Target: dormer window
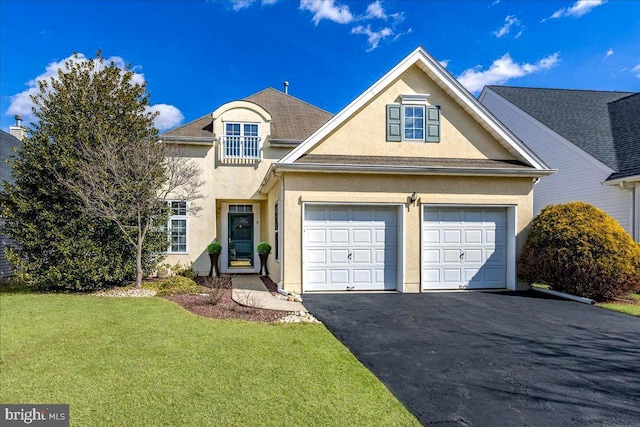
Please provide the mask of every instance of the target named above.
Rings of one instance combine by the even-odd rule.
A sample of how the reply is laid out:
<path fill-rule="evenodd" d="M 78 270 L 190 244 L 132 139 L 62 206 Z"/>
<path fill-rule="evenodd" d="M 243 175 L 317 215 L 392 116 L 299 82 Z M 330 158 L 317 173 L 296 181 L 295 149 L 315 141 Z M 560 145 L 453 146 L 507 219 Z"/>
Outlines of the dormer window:
<path fill-rule="evenodd" d="M 388 104 L 387 106 L 386 140 L 395 142 L 406 141 L 413 141 L 436 142 L 440 142 L 440 107 L 429 105 L 427 100 L 430 95 L 426 94 L 401 95 L 401 104 Z"/>
<path fill-rule="evenodd" d="M 227 122 L 224 129 L 223 144 L 222 151 L 223 159 L 238 159 L 261 160 L 261 155 L 259 129 L 258 123 L 241 123 Z"/>

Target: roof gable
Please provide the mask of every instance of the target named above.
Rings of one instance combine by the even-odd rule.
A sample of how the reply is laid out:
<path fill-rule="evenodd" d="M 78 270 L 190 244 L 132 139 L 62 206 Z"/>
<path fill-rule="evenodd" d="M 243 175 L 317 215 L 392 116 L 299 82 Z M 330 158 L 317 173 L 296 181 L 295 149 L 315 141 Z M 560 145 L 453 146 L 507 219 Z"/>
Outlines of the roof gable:
<path fill-rule="evenodd" d="M 453 100 L 511 154 L 515 158 L 529 164 L 537 169 L 549 170 L 547 166 L 483 106 L 440 64 L 420 46 L 408 56 L 315 132 L 299 146 L 282 159 L 279 163 L 290 164 L 309 152 L 317 145 L 344 123 L 352 118 L 361 108 L 386 89 L 404 73 L 415 65 L 440 87 Z"/>

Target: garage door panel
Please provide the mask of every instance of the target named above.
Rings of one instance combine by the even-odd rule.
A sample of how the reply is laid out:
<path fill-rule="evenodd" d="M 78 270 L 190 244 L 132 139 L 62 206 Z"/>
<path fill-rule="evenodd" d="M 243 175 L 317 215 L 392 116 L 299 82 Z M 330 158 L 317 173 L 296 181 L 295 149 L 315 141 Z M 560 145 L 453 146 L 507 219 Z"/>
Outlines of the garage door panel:
<path fill-rule="evenodd" d="M 348 262 L 349 250 L 345 249 L 329 249 L 330 256 L 329 259 L 331 264 L 347 264 Z"/>
<path fill-rule="evenodd" d="M 368 244 L 373 243 L 373 233 L 371 229 L 354 229 L 352 232 L 353 237 L 352 239 L 352 243 L 357 244 Z"/>
<path fill-rule="evenodd" d="M 397 280 L 397 208 L 366 206 L 335 206 L 307 205 L 305 211 L 303 240 L 305 255 L 305 264 L 303 268 L 305 291 L 322 290 L 344 290 L 349 289 L 372 290 L 395 289 Z M 321 265 L 325 273 L 317 273 Z"/>
<path fill-rule="evenodd" d="M 308 281 L 310 284 L 317 285 L 321 285 L 327 282 L 327 278 L 326 271 L 325 269 L 308 269 L 307 272 Z"/>
<path fill-rule="evenodd" d="M 422 275 L 423 289 L 452 289 L 467 288 L 471 285 L 476 288 L 506 288 L 506 208 L 439 208 L 423 206 L 422 245 Z"/>
<path fill-rule="evenodd" d="M 353 269 L 353 278 L 352 282 L 357 285 L 361 284 L 365 284 L 372 283 L 373 281 L 372 273 L 372 269 Z"/>
<path fill-rule="evenodd" d="M 442 262 L 446 264 L 451 263 L 460 264 L 462 251 L 459 249 L 446 249 L 442 250 L 442 252 L 443 257 Z"/>
<path fill-rule="evenodd" d="M 423 233 L 423 243 L 435 244 L 440 243 L 441 239 L 440 238 L 440 230 L 425 229 Z"/>
<path fill-rule="evenodd" d="M 442 282 L 447 283 L 460 283 L 462 279 L 462 269 L 458 268 L 442 268 Z"/>
<path fill-rule="evenodd" d="M 371 264 L 373 256 L 372 249 L 366 248 L 368 249 L 354 249 L 352 252 L 352 260 L 354 264 Z"/>
<path fill-rule="evenodd" d="M 480 264 L 486 261 L 486 252 L 482 249 L 466 249 L 464 252 L 464 263 L 478 263 Z"/>
<path fill-rule="evenodd" d="M 309 229 L 307 230 L 308 236 L 307 236 L 309 243 L 316 244 L 323 244 L 327 242 L 326 236 L 326 230 L 313 229 Z"/>
<path fill-rule="evenodd" d="M 456 243 L 462 243 L 462 231 L 458 229 L 444 229 L 443 232 L 443 240 L 442 238 L 443 243 L 447 244 Z"/>
<path fill-rule="evenodd" d="M 331 229 L 328 230 L 330 238 L 328 243 L 333 244 L 349 244 L 349 229 Z"/>
<path fill-rule="evenodd" d="M 327 260 L 327 251 L 323 249 L 320 249 L 316 250 L 309 250 L 306 252 L 307 258 L 307 262 L 311 264 L 325 264 Z"/>
<path fill-rule="evenodd" d="M 344 269 L 332 268 L 329 273 L 330 282 L 334 284 L 341 284 L 348 285 L 350 277 L 348 269 Z"/>

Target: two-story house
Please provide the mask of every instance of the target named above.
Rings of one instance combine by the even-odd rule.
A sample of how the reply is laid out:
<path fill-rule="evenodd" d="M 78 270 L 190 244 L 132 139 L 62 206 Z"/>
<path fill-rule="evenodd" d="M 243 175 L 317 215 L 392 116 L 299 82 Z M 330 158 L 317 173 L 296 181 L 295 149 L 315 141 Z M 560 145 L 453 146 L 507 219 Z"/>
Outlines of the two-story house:
<path fill-rule="evenodd" d="M 172 200 L 173 213 L 169 222 L 171 240 L 168 262 L 195 262 L 194 267 L 204 275 L 210 268 L 205 246 L 215 238 L 223 245 L 220 268 L 223 273 L 258 273 L 259 263 L 255 248 L 259 241 L 268 241 L 273 247 L 268 266 L 273 280 L 284 290 L 299 292 L 359 290 L 394 290 L 408 293 L 436 289 L 518 288 L 515 257 L 525 241 L 527 228 L 532 218 L 532 190 L 534 181 L 553 172 L 422 48 L 417 48 L 335 116 L 282 92 L 269 88 L 242 100 L 226 103 L 208 115 L 161 135 L 163 142 L 183 145 L 185 155 L 196 160 L 204 171 L 204 199 L 197 201 L 201 208 L 197 216 L 191 214 L 187 202 Z"/>

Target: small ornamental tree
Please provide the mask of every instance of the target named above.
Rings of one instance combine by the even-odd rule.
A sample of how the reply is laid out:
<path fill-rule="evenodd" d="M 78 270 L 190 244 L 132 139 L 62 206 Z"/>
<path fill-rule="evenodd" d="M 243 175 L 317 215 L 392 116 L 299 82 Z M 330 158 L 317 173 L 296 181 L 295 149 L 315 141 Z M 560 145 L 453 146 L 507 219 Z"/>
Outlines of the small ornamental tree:
<path fill-rule="evenodd" d="M 538 282 L 548 284 L 555 290 L 598 300 L 610 300 L 628 293 L 640 290 L 640 245 L 634 242 L 629 234 L 611 217 L 603 211 L 583 202 L 573 202 L 565 204 L 546 206 L 533 221 L 529 234 L 518 263 L 518 275 L 530 283 Z"/>
<path fill-rule="evenodd" d="M 147 112 L 148 98 L 145 84 L 133 83 L 133 73 L 129 68 L 122 70 L 114 64 L 106 64 L 99 52 L 96 59 L 85 60 L 75 55 L 50 81 L 39 81 L 39 92 L 33 97 L 36 120 L 14 165 L 15 184 L 4 186 L 8 202 L 1 210 L 8 220 L 7 233 L 19 243 L 19 249 L 10 250 L 10 259 L 18 268 L 18 273 L 28 283 L 43 289 L 89 289 L 120 284 L 134 277 L 139 287 L 143 276 L 157 265 L 159 251 L 166 251 L 167 237 L 160 225 L 166 224 L 167 208 L 163 200 L 169 193 L 184 200 L 198 198 L 199 170 L 176 150 L 159 142 L 153 122 L 155 115 Z"/>

